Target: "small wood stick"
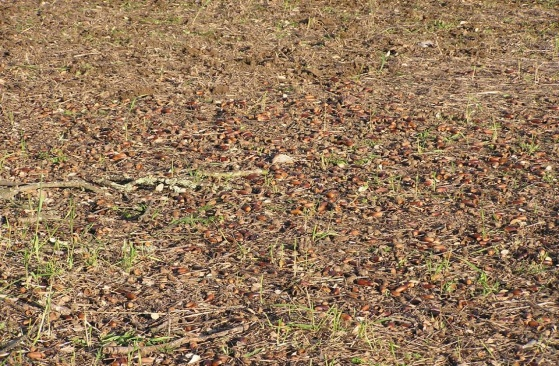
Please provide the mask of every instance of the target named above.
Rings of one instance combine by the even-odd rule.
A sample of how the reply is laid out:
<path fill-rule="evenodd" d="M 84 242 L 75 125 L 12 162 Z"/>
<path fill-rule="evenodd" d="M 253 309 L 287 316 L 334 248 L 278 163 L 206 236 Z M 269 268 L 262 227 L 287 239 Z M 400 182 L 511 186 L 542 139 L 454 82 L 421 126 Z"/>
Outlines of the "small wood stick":
<path fill-rule="evenodd" d="M 224 178 L 230 178 L 247 176 L 253 174 L 262 174 L 265 172 L 261 169 L 255 169 L 253 170 L 246 170 L 227 172 L 201 172 L 201 174 L 209 177 Z"/>
<path fill-rule="evenodd" d="M 15 184 L 14 188 L 8 189 L 0 190 L 0 198 L 9 199 L 13 198 L 19 193 L 32 191 L 45 188 L 80 188 L 92 191 L 96 193 L 104 193 L 103 190 L 93 185 L 83 181 L 68 181 L 66 182 L 57 182 L 35 183 L 20 185 Z M 0 186 L 9 186 L 10 184 L 3 182 Z"/>
<path fill-rule="evenodd" d="M 10 351 L 16 347 L 26 339 L 26 336 L 21 336 L 17 338 L 10 341 L 3 346 L 0 350 L 0 357 L 4 357 L 8 355 Z"/>
<path fill-rule="evenodd" d="M 105 354 L 120 355 L 125 355 L 134 352 L 139 352 L 144 355 L 162 350 L 168 348 L 177 348 L 189 342 L 198 342 L 226 336 L 230 334 L 239 333 L 249 328 L 244 326 L 239 326 L 226 330 L 203 336 L 199 336 L 191 335 L 182 337 L 167 343 L 143 347 L 135 346 L 109 346 L 103 347 L 103 351 Z"/>

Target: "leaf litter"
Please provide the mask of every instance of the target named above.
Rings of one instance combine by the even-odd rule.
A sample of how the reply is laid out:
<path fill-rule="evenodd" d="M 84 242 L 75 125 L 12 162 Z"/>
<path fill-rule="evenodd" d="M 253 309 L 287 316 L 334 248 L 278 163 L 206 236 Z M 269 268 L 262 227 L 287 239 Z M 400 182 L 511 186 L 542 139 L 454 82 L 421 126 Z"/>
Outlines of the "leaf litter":
<path fill-rule="evenodd" d="M 420 2 L 413 6 L 399 2 L 214 2 L 38 3 L 0 2 L 0 116 L 1 120 L 0 161 L 1 202 L 0 215 L 0 356 L 6 364 L 123 364 L 147 361 L 159 364 L 376 364 L 451 365 L 468 364 L 555 365 L 558 359 L 557 313 L 557 143 L 559 136 L 557 9 L 549 2 L 514 3 Z"/>

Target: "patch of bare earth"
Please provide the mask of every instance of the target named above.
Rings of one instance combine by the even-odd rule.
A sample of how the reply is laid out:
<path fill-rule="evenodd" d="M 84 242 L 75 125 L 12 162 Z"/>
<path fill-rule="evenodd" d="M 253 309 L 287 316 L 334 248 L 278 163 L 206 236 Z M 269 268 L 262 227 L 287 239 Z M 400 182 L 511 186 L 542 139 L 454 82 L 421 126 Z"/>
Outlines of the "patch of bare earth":
<path fill-rule="evenodd" d="M 250 364 L 405 365 L 556 365 L 559 360 L 558 314 L 559 106 L 559 7 L 556 1 L 180 1 L 6 1 L 0 1 L 0 361 L 4 365 Z"/>

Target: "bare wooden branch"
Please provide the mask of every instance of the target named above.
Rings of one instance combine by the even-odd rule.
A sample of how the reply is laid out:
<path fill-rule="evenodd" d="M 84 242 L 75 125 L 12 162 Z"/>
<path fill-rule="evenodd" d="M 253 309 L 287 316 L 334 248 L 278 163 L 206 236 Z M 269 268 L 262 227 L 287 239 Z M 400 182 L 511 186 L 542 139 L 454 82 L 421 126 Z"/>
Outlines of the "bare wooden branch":
<path fill-rule="evenodd" d="M 166 343 L 162 344 L 141 347 L 135 346 L 107 346 L 102 349 L 105 354 L 120 355 L 125 355 L 134 352 L 139 352 L 144 355 L 166 349 L 173 348 L 177 348 L 189 342 L 199 342 L 217 338 L 221 338 L 231 334 L 237 334 L 249 328 L 245 326 L 240 326 L 218 332 L 203 336 L 188 335 Z"/>
<path fill-rule="evenodd" d="M 23 185 L 25 184 L 21 182 L 16 182 L 8 180 L 0 179 L 0 186 L 11 187 L 13 187 Z"/>
<path fill-rule="evenodd" d="M 79 188 L 91 191 L 100 194 L 105 194 L 104 190 L 96 186 L 97 185 L 108 187 L 124 193 L 132 191 L 134 187 L 143 185 L 154 186 L 160 184 L 164 184 L 170 187 L 181 187 L 193 189 L 198 185 L 190 176 L 184 177 L 165 178 L 152 176 L 146 176 L 134 180 L 125 184 L 119 184 L 108 179 L 98 179 L 92 180 L 96 185 L 83 181 L 52 182 L 23 184 L 25 183 L 0 180 L 0 187 L 13 187 L 0 190 L 0 199 L 12 199 L 18 194 L 48 188 Z M 225 178 L 233 178 L 257 174 L 264 174 L 263 169 L 256 169 L 252 170 L 244 170 L 228 172 L 199 172 L 201 177 Z"/>
<path fill-rule="evenodd" d="M 0 186 L 11 186 L 15 188 L 12 188 L 0 190 L 0 198 L 7 199 L 11 199 L 20 193 L 29 192 L 41 189 L 50 188 L 79 188 L 95 192 L 96 193 L 104 193 L 103 190 L 91 184 L 84 181 L 51 182 L 42 183 L 33 183 L 21 185 L 16 184 L 14 185 L 10 184 L 16 182 L 6 182 L 2 181 L 4 182 L 0 182 Z"/>
<path fill-rule="evenodd" d="M 0 349 L 0 357 L 6 357 L 12 349 L 14 349 L 26 339 L 26 336 L 21 336 L 19 337 L 14 339 L 8 342 L 2 347 Z"/>
<path fill-rule="evenodd" d="M 196 188 L 198 184 L 193 178 L 192 176 L 180 176 L 171 178 L 159 177 L 150 175 L 136 179 L 126 184 L 119 184 L 107 179 L 98 179 L 94 181 L 97 184 L 104 186 L 126 193 L 131 191 L 138 186 L 155 186 L 159 184 L 163 184 L 172 188 L 175 187 L 180 187 L 192 189 Z M 200 177 L 225 178 L 233 178 L 246 176 L 254 174 L 259 175 L 265 172 L 261 169 L 255 169 L 251 170 L 243 170 L 228 172 L 199 172 Z"/>
<path fill-rule="evenodd" d="M 259 175 L 264 173 L 265 172 L 261 169 L 256 169 L 252 170 L 243 170 L 228 172 L 203 172 L 201 173 L 203 176 L 219 178 L 228 178 L 241 177 L 250 175 L 255 174 Z"/>

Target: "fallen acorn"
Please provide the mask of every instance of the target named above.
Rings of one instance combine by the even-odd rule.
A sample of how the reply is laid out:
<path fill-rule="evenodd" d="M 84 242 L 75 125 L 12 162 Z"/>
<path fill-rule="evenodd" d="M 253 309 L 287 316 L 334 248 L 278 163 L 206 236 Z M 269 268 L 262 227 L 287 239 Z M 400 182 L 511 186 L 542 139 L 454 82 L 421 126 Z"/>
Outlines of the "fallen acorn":
<path fill-rule="evenodd" d="M 33 360 L 39 360 L 45 358 L 45 354 L 43 352 L 39 352 L 35 351 L 36 352 L 29 352 L 27 353 L 27 357 Z"/>
<path fill-rule="evenodd" d="M 135 300 L 137 297 L 137 295 L 131 292 L 128 292 L 128 291 L 124 293 L 125 297 L 129 300 Z"/>
<path fill-rule="evenodd" d="M 124 357 L 120 357 L 116 359 L 109 365 L 112 366 L 121 366 L 128 365 L 128 359 Z"/>
<path fill-rule="evenodd" d="M 371 280 L 363 278 L 360 278 L 355 281 L 356 284 L 360 286 L 373 286 L 374 283 Z"/>
<path fill-rule="evenodd" d="M 127 158 L 128 156 L 127 157 L 126 153 L 118 153 L 114 155 L 113 155 L 111 159 L 112 161 L 117 162 Z"/>
<path fill-rule="evenodd" d="M 317 209 L 317 210 L 319 213 L 323 212 L 327 209 L 328 205 L 328 202 L 324 201 L 320 203 Z"/>
<path fill-rule="evenodd" d="M 430 236 L 425 236 L 419 240 L 426 243 L 433 243 L 435 240 L 435 238 Z"/>
<path fill-rule="evenodd" d="M 394 293 L 398 293 L 398 294 L 405 291 L 409 288 L 411 287 L 411 283 L 407 283 L 403 285 L 401 285 L 399 286 L 392 291 Z"/>

